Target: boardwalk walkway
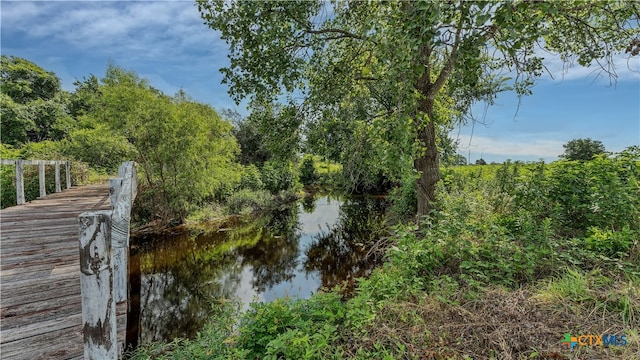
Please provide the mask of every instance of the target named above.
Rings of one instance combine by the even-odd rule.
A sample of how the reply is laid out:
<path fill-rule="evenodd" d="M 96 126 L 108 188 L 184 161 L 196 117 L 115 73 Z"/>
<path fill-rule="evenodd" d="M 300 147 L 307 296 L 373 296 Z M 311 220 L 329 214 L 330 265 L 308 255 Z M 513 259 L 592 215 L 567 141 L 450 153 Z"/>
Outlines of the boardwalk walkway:
<path fill-rule="evenodd" d="M 50 195 L 44 199 L 5 209 L 0 212 L 0 359 L 74 359 L 83 357 L 82 317 L 80 287 L 78 215 L 85 211 L 109 209 L 109 185 L 94 185 L 74 188 Z M 124 334 L 126 304 L 118 307 L 118 334 Z"/>

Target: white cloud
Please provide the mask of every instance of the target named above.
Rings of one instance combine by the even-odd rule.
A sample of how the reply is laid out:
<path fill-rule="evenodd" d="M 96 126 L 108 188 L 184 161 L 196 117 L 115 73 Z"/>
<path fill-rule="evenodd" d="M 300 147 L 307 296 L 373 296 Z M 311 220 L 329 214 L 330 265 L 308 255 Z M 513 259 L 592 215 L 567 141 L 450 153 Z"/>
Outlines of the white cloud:
<path fill-rule="evenodd" d="M 464 154 L 469 147 L 475 153 L 480 153 L 492 155 L 519 157 L 529 157 L 551 159 L 555 159 L 558 155 L 563 153 L 563 141 L 541 139 L 530 136 L 518 136 L 507 139 L 502 139 L 479 136 L 471 136 L 466 134 L 462 134 L 458 136 L 460 143 L 460 151 Z"/>
<path fill-rule="evenodd" d="M 77 49 L 94 52 L 115 58 L 127 57 L 134 60 L 174 57 L 180 57 L 189 50 L 199 47 L 202 52 L 213 54 L 226 46 L 215 32 L 205 26 L 193 2 L 178 1 L 130 2 L 83 2 L 37 2 L 3 2 L 3 30 L 20 31 L 35 39 L 53 38 Z"/>
<path fill-rule="evenodd" d="M 565 62 L 557 55 L 547 53 L 541 50 L 537 50 L 538 55 L 544 58 L 543 64 L 545 65 L 549 73 L 544 73 L 543 78 L 549 78 L 551 74 L 554 80 L 568 80 L 589 79 L 609 82 L 609 74 L 602 69 L 604 68 L 616 74 L 618 81 L 636 80 L 640 80 L 640 56 L 632 57 L 626 54 L 621 54 L 614 56 L 612 64 L 608 64 L 602 61 L 599 63 L 595 61 L 588 67 L 583 67 L 576 63 L 569 62 Z"/>

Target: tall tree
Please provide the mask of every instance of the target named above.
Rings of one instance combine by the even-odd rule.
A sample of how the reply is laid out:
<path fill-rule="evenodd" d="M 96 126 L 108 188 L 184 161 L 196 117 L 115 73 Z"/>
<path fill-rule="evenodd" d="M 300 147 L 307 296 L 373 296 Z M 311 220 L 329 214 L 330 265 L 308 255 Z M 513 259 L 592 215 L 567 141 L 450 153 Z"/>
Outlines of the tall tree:
<path fill-rule="evenodd" d="M 145 190 L 140 198 L 151 214 L 165 223 L 181 223 L 190 211 L 235 186 L 239 179 L 239 169 L 235 159 L 239 149 L 231 133 L 232 125 L 222 120 L 215 110 L 208 105 L 194 102 L 182 90 L 172 97 L 163 94 L 149 85 L 147 81 L 132 71 L 110 64 L 98 86 L 99 97 L 92 100 L 98 102 L 90 107 L 87 115 L 96 125 L 95 131 L 75 132 L 72 140 L 81 145 L 84 138 L 93 139 L 97 134 L 129 143 L 126 147 L 118 147 L 121 154 L 133 152 L 134 160 L 139 163 L 141 189 Z M 110 141 L 92 140 L 94 146 L 109 145 Z"/>
<path fill-rule="evenodd" d="M 3 143 L 18 145 L 29 141 L 58 140 L 64 137 L 74 125 L 73 120 L 69 115 L 59 79 L 53 72 L 48 72 L 34 63 L 22 58 L 2 55 L 0 59 L 0 111 L 2 118 L 1 136 Z"/>
<path fill-rule="evenodd" d="M 563 145 L 564 149 L 564 153 L 559 157 L 569 160 L 582 160 L 587 161 L 593 159 L 594 156 L 600 154 L 605 153 L 606 150 L 604 146 L 601 141 L 585 138 L 587 139 L 574 139 L 570 141 Z"/>
<path fill-rule="evenodd" d="M 297 108 L 307 124 L 335 119 L 362 121 L 366 127 L 399 155 L 394 157 L 411 156 L 417 173 L 418 215 L 428 214 L 432 205 L 439 176 L 437 125 L 451 118 L 440 104 L 454 99 L 453 110 L 460 115 L 467 113 L 475 101 L 491 102 L 499 91 L 512 88 L 519 96 L 529 94 L 536 78 L 543 74 L 543 55 L 551 53 L 568 63 L 575 62 L 586 67 L 595 61 L 605 73 L 615 78 L 613 58 L 636 42 L 640 33 L 638 3 L 625 1 L 592 2 L 586 1 L 515 1 L 501 2 L 479 1 L 423 1 L 417 2 L 337 1 L 329 3 L 319 1 L 256 2 L 252 1 L 199 0 L 197 5 L 207 26 L 219 31 L 230 47 L 230 66 L 222 69 L 231 94 L 238 101 L 246 97 L 268 101 L 280 100 L 286 92 L 289 100 L 302 96 L 305 100 Z"/>

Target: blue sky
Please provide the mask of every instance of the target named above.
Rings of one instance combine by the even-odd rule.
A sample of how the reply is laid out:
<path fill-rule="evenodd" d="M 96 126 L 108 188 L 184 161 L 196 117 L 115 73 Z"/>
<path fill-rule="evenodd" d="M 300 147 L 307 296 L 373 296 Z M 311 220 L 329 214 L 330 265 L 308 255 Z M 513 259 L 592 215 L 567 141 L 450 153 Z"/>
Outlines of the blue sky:
<path fill-rule="evenodd" d="M 174 94 L 182 87 L 195 99 L 219 109 L 232 107 L 245 114 L 245 108 L 237 108 L 229 96 L 218 69 L 227 65 L 227 45 L 219 39 L 219 34 L 203 25 L 193 1 L 116 2 L 102 1 L 2 1 L 0 5 L 1 19 L 0 53 L 25 58 L 58 75 L 61 79 L 65 90 L 73 90 L 73 82 L 92 73 L 99 77 L 103 75 L 109 61 L 136 72 L 150 81 L 153 86 L 168 94 Z M 475 107 L 475 116 L 485 123 L 455 128 L 451 135 L 460 140 L 460 152 L 474 161 L 481 156 L 489 162 L 508 159 L 530 161 L 542 158 L 552 162 L 563 151 L 562 144 L 574 138 L 590 138 L 602 141 L 609 151 L 619 151 L 630 145 L 640 145 L 640 57 L 629 59 L 622 56 L 617 61 L 618 80 L 614 84 L 591 69 L 575 67 L 563 72 L 562 62 L 550 57 L 546 63 L 555 79 L 545 75 L 533 89 L 534 95 L 523 98 L 518 111 L 518 99 L 506 93 L 498 97 L 497 104 L 485 110 L 482 106 Z"/>

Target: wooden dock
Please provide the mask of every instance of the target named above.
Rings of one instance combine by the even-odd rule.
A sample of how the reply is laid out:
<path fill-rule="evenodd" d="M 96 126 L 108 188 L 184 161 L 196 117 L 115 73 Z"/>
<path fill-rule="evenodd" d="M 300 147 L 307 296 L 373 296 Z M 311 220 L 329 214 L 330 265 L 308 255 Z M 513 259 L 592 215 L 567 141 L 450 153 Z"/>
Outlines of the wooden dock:
<path fill-rule="evenodd" d="M 109 194 L 109 184 L 72 188 L 23 205 L 7 208 L 0 212 L 0 359 L 83 359 L 82 310 L 81 305 L 79 251 L 79 237 L 78 214 L 87 211 L 110 209 Z M 118 306 L 118 334 L 124 335 L 126 323 L 126 303 Z"/>

